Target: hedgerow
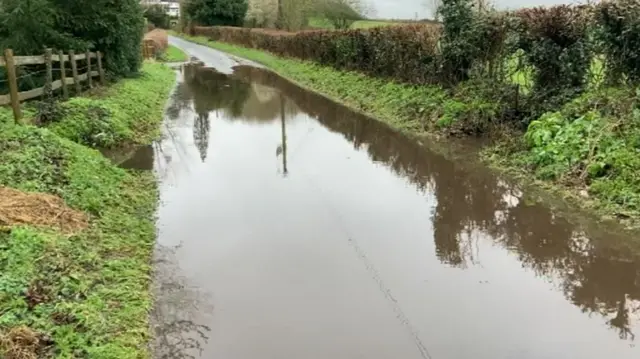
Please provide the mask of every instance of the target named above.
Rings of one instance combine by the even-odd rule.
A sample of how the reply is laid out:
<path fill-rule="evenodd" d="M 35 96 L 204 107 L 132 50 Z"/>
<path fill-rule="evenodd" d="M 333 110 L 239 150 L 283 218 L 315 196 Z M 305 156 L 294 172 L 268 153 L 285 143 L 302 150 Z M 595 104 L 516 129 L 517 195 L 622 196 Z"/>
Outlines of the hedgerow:
<path fill-rule="evenodd" d="M 305 31 L 296 33 L 232 27 L 194 27 L 191 34 L 205 36 L 210 39 L 268 51 L 278 55 L 312 61 L 340 69 L 357 71 L 369 75 L 417 85 L 434 84 L 453 89 L 460 84 L 472 80 L 476 83 L 480 81 L 490 84 L 482 87 L 503 94 L 497 101 L 504 110 L 497 111 L 494 123 L 507 122 L 520 128 L 547 111 L 561 106 L 587 90 L 593 83 L 591 72 L 604 61 L 607 77 L 632 82 L 640 80 L 640 54 L 632 49 L 640 48 L 640 8 L 635 1 L 627 0 L 590 6 L 573 6 L 563 5 L 546 8 L 534 8 L 511 12 L 478 11 L 470 0 L 445 0 L 439 10 L 444 25 L 415 25 L 334 31 Z"/>

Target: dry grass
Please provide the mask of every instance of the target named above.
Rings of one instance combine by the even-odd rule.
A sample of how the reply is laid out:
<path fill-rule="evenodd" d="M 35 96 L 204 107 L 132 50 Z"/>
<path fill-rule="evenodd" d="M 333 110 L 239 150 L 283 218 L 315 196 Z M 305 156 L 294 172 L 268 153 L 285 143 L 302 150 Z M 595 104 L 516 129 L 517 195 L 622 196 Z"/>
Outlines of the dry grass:
<path fill-rule="evenodd" d="M 5 359 L 38 359 L 39 356 L 49 344 L 46 340 L 42 340 L 41 336 L 29 328 L 23 326 L 21 327 L 14 328 L 5 335 L 0 334 L 0 354 Z"/>
<path fill-rule="evenodd" d="M 167 49 L 168 45 L 168 35 L 166 30 L 160 29 L 155 29 L 145 34 L 144 39 L 147 40 L 152 40 L 157 51 L 163 52 Z"/>
<path fill-rule="evenodd" d="M 41 227 L 51 227 L 56 228 L 65 233 L 75 233 L 87 227 L 87 216 L 83 213 L 72 209 L 67 206 L 61 198 L 52 195 L 39 193 L 28 193 L 5 187 L 0 187 L 0 227 L 4 226 L 8 227 L 24 225 L 29 225 Z"/>

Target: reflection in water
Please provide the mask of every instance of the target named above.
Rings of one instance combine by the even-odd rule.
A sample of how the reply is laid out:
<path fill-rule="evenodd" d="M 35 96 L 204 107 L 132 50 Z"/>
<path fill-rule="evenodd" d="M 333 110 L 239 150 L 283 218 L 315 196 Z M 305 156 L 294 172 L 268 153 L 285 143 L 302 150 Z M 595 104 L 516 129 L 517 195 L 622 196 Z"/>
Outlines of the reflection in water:
<path fill-rule="evenodd" d="M 119 165 L 119 167 L 126 169 L 133 169 L 149 171 L 153 169 L 154 149 L 154 145 L 149 145 L 147 146 L 143 146 L 139 148 L 135 151 L 133 155 Z"/>
<path fill-rule="evenodd" d="M 287 140 L 286 136 L 285 107 L 285 102 L 284 97 L 281 93 L 279 96 L 280 100 L 281 116 L 281 144 L 278 148 L 277 155 L 282 155 L 283 167 L 283 176 L 287 176 L 288 172 L 287 167 Z"/>
<path fill-rule="evenodd" d="M 295 85 L 263 69 L 241 66 L 235 68 L 234 76 L 245 81 L 272 87 L 281 91 L 304 111 L 331 130 L 341 134 L 358 148 L 365 148 L 373 161 L 385 164 L 395 172 L 412 183 L 421 191 L 433 192 L 438 202 L 432 217 L 436 254 L 442 263 L 461 269 L 478 264 L 480 259 L 476 244 L 480 240 L 491 240 L 517 255 L 523 266 L 532 270 L 538 275 L 549 279 L 563 291 L 567 299 L 587 313 L 595 313 L 604 317 L 607 324 L 616 331 L 621 339 L 633 340 L 635 336 L 631 328 L 639 323 L 640 295 L 640 256 L 623 245 L 626 239 L 613 234 L 587 234 L 585 229 L 578 227 L 541 205 L 528 203 L 522 199 L 520 191 L 489 172 L 473 170 L 427 151 L 416 143 L 380 124 L 310 92 L 302 91 Z"/>
<path fill-rule="evenodd" d="M 210 136 L 209 135 L 210 126 L 209 117 L 209 113 L 202 114 L 198 114 L 194 122 L 193 134 L 194 138 L 194 142 L 199 151 L 202 162 L 205 162 L 208 150 L 209 140 Z"/>
<path fill-rule="evenodd" d="M 199 314 L 211 310 L 204 305 L 204 297 L 194 289 L 189 287 L 184 278 L 180 276 L 174 255 L 176 249 L 157 245 L 155 253 L 154 295 L 156 299 L 151 319 L 155 334 L 154 353 L 154 358 L 163 359 L 194 359 L 200 357 L 204 346 L 209 340 L 208 333 L 211 329 L 206 326 L 198 324 Z"/>
<path fill-rule="evenodd" d="M 586 313 L 603 316 L 603 322 L 614 330 L 621 339 L 631 341 L 635 338 L 633 327 L 639 324 L 640 296 L 640 256 L 622 245 L 625 239 L 613 234 L 593 233 L 574 225 L 543 206 L 525 202 L 519 190 L 490 173 L 469 168 L 426 150 L 415 142 L 379 123 L 357 114 L 322 97 L 300 89 L 293 84 L 265 70 L 241 66 L 230 76 L 206 68 L 188 67 L 183 68 L 185 81 L 179 84 L 167 112 L 168 119 L 176 118 L 184 111 L 194 108 L 193 137 L 202 160 L 206 162 L 211 126 L 215 126 L 215 118 L 210 119 L 209 113 L 219 114 L 226 119 L 258 124 L 281 120 L 281 143 L 275 153 L 283 159 L 283 175 L 287 173 L 286 123 L 293 120 L 298 112 L 304 112 L 316 119 L 329 130 L 342 135 L 356 148 L 366 152 L 374 162 L 384 164 L 424 193 L 433 194 L 437 202 L 431 217 L 437 258 L 445 265 L 463 270 L 481 264 L 478 241 L 491 241 L 516 255 L 523 267 L 550 281 L 562 291 L 567 299 Z"/>

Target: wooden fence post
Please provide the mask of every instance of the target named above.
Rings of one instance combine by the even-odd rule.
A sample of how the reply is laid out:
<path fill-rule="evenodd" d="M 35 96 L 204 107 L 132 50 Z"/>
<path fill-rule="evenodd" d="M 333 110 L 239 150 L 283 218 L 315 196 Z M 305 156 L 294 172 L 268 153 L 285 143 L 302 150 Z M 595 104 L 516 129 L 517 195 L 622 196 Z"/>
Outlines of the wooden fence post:
<path fill-rule="evenodd" d="M 99 51 L 96 52 L 97 57 L 97 61 L 99 76 L 101 85 L 105 86 L 104 85 L 106 84 L 104 70 L 102 65 L 102 61 L 101 56 L 102 58 L 102 53 Z"/>
<path fill-rule="evenodd" d="M 92 76 L 91 71 L 92 73 L 91 64 L 91 60 L 90 56 L 91 52 L 89 51 L 86 52 L 87 69 L 88 73 L 87 71 L 88 77 L 87 75 L 89 89 L 93 87 L 92 79 Z"/>
<path fill-rule="evenodd" d="M 75 87 L 76 93 L 77 94 L 81 93 L 81 85 L 79 79 L 77 65 L 76 56 L 75 58 L 75 53 L 72 49 L 69 53 L 69 57 L 71 65 L 73 78 L 74 80 Z"/>
<path fill-rule="evenodd" d="M 45 82 L 43 90 L 44 97 L 47 99 L 51 99 L 53 96 L 52 84 L 53 80 L 52 67 L 52 49 L 48 48 L 49 49 L 45 49 L 44 57 L 46 69 L 46 73 Z"/>
<path fill-rule="evenodd" d="M 60 68 L 62 87 L 63 98 L 64 100 L 68 99 L 69 96 L 68 89 L 66 82 L 66 71 L 63 51 L 59 51 L 58 54 L 60 62 Z"/>
<path fill-rule="evenodd" d="M 19 96 L 18 91 L 17 77 L 16 72 L 15 63 L 13 55 L 13 51 L 10 49 L 5 49 L 5 61 L 6 65 L 9 84 L 10 91 L 11 105 L 13 110 L 14 116 L 16 123 L 22 118 L 22 113 L 21 113 Z"/>

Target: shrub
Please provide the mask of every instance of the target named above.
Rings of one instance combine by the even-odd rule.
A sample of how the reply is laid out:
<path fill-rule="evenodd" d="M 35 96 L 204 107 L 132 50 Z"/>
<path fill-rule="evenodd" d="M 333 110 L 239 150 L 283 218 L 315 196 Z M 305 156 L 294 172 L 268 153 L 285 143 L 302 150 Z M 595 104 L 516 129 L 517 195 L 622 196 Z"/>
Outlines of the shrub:
<path fill-rule="evenodd" d="M 589 18 L 586 8 L 562 5 L 549 8 L 535 8 L 521 10 L 516 14 L 520 21 L 519 32 L 519 46 L 527 63 L 533 67 L 533 94 L 537 103 L 543 102 L 553 97 L 566 93 L 567 91 L 578 92 L 584 89 L 593 54 L 588 39 L 588 30 Z"/>
<path fill-rule="evenodd" d="M 191 21 L 203 26 L 223 25 L 224 26 L 242 26 L 248 10 L 248 4 L 247 0 L 187 0 L 183 6 L 183 10 L 185 14 Z"/>
<path fill-rule="evenodd" d="M 43 48 L 49 47 L 65 51 L 72 50 L 83 52 L 87 49 L 105 53 L 104 66 L 111 75 L 122 76 L 137 73 L 141 62 L 140 50 L 144 21 L 138 0 L 91 1 L 79 0 L 33 0 L 29 1 L 13 0 L 3 0 L 0 4 L 0 48 L 13 48 L 15 53 L 20 55 L 41 54 Z"/>
<path fill-rule="evenodd" d="M 607 74 L 610 82 L 615 83 L 622 81 L 625 77 L 632 83 L 640 83 L 640 43 L 640 4 L 634 0 L 622 0 L 614 2 L 603 2 L 597 6 L 595 12 L 598 29 L 596 38 L 600 49 L 606 56 Z"/>
<path fill-rule="evenodd" d="M 443 32 L 441 41 L 443 64 L 444 80 L 451 84 L 455 84 L 469 79 L 471 70 L 475 62 L 480 56 L 482 52 L 482 48 L 486 41 L 486 38 L 482 38 L 483 32 L 480 28 L 482 24 L 474 12 L 472 0 L 443 0 L 438 12 L 443 20 Z"/>
<path fill-rule="evenodd" d="M 144 16 L 147 20 L 149 24 L 151 24 L 156 28 L 168 29 L 170 26 L 170 17 L 167 13 L 164 6 L 159 4 L 155 4 L 143 8 Z"/>

